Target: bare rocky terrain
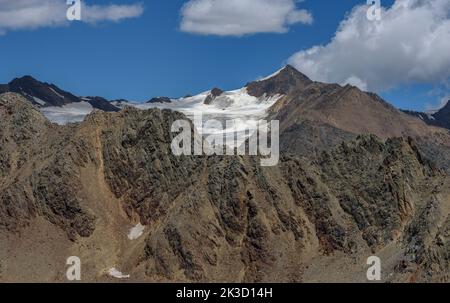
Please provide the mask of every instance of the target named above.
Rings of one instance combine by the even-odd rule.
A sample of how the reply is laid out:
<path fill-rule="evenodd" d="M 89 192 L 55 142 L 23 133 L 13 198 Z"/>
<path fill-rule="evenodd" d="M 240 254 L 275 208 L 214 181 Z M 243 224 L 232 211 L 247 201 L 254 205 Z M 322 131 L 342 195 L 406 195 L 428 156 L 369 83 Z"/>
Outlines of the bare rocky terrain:
<path fill-rule="evenodd" d="M 94 111 L 83 122 L 62 126 L 52 124 L 27 100 L 18 94 L 4 93 L 0 98 L 0 282 L 27 281 L 52 282 L 65 281 L 66 258 L 79 255 L 82 261 L 82 281 L 118 281 L 107 273 L 113 267 L 131 276 L 127 281 L 161 282 L 165 281 L 228 282 L 366 282 L 366 259 L 375 254 L 383 260 L 383 282 L 448 282 L 450 278 L 450 178 L 445 169 L 446 161 L 434 161 L 447 151 L 448 130 L 427 125 L 418 119 L 402 113 L 376 97 L 351 87 L 326 86 L 307 80 L 290 70 L 292 86 L 282 88 L 285 96 L 272 110 L 272 114 L 280 119 L 282 156 L 278 167 L 261 167 L 258 157 L 185 156 L 175 157 L 169 148 L 174 134 L 169 131 L 172 121 L 184 118 L 183 114 L 167 110 L 140 110 L 128 107 L 119 112 Z M 145 226 L 142 236 L 132 240 L 128 237 L 130 228 L 139 223 Z M 274 87 L 269 83 L 250 84 L 255 95 Z M 428 141 L 439 147 L 439 154 Z"/>

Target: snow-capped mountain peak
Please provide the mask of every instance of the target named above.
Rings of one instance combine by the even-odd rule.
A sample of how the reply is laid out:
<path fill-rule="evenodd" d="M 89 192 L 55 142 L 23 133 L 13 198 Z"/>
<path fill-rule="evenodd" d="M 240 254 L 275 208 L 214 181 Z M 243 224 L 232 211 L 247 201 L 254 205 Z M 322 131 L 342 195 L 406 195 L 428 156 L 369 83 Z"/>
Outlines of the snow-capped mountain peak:
<path fill-rule="evenodd" d="M 277 76 L 278 75 L 286 69 L 287 69 L 287 66 L 286 66 L 282 68 L 276 71 L 276 72 L 269 75 L 265 77 L 261 78 L 255 81 L 260 82 L 265 81 Z"/>

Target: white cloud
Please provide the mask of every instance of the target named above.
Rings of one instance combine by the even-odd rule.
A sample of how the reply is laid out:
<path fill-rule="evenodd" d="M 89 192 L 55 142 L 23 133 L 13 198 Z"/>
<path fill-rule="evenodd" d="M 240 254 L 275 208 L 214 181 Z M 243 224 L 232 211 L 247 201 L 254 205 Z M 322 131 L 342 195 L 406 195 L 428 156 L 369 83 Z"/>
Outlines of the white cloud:
<path fill-rule="evenodd" d="M 346 79 L 343 83 L 352 85 L 358 87 L 362 90 L 366 91 L 368 88 L 368 84 L 364 81 L 359 78 L 359 77 L 352 75 L 350 77 Z"/>
<path fill-rule="evenodd" d="M 297 68 L 314 80 L 326 82 L 334 82 L 342 84 L 348 83 L 374 91 L 381 91 L 405 84 L 430 83 L 438 85 L 449 81 L 450 75 L 450 0 L 396 0 L 392 7 L 383 9 L 381 21 L 368 21 L 367 16 L 368 5 L 356 6 L 340 25 L 331 42 L 323 46 L 316 46 L 293 55 L 288 61 Z"/>
<path fill-rule="evenodd" d="M 438 101 L 434 102 L 429 102 L 425 104 L 425 111 L 430 112 L 435 112 L 447 105 L 447 104 L 450 100 L 450 82 L 448 82 L 435 88 L 429 92 L 428 93 L 429 96 L 434 98 Z"/>
<path fill-rule="evenodd" d="M 440 109 L 447 105 L 450 101 L 450 93 L 449 95 L 445 95 L 447 96 L 441 98 L 440 102 L 437 108 Z"/>
<path fill-rule="evenodd" d="M 423 110 L 427 113 L 435 113 L 447 105 L 450 101 L 450 95 L 443 97 L 436 103 L 426 103 L 425 106 L 425 110 Z"/>
<path fill-rule="evenodd" d="M 0 33 L 14 30 L 33 29 L 42 27 L 59 26 L 67 25 L 69 23 L 66 18 L 66 12 L 69 6 L 66 4 L 66 0 L 0 0 Z M 118 22 L 124 19 L 138 17 L 143 13 L 143 7 L 140 3 L 128 5 L 88 5 L 83 0 L 82 15 L 82 22 L 95 23 L 106 21 Z"/>
<path fill-rule="evenodd" d="M 181 11 L 182 19 L 180 27 L 182 31 L 197 34 L 208 35 L 231 36 L 239 36 L 258 33 L 284 33 L 289 30 L 289 26 L 297 23 L 310 24 L 314 21 L 311 13 L 306 10 L 298 9 L 296 3 L 302 1 L 290 0 L 191 0 L 183 6 Z"/>
<path fill-rule="evenodd" d="M 143 14 L 144 9 L 141 3 L 136 4 L 128 5 L 108 5 L 104 6 L 102 5 L 84 6 L 82 21 L 90 23 L 95 23 L 105 21 L 110 21 L 117 22 L 125 19 L 138 17 Z"/>

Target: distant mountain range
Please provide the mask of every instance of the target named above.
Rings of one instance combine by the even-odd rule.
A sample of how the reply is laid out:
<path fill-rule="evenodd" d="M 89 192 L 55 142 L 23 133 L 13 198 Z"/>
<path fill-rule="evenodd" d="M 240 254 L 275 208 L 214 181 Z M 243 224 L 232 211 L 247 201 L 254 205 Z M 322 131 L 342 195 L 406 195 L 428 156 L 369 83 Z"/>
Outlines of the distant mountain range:
<path fill-rule="evenodd" d="M 361 95 L 355 97 L 367 96 L 375 101 L 395 109 L 375 94 L 361 92 L 357 88 L 348 86 L 344 88 L 336 84 L 327 84 L 314 82 L 291 66 L 288 65 L 268 77 L 248 83 L 244 88 L 230 92 L 217 88 L 195 96 L 187 96 L 182 98 L 156 97 L 152 98 L 144 104 L 140 104 L 123 99 L 110 101 L 100 97 L 78 97 L 54 85 L 39 81 L 30 76 L 13 79 L 9 84 L 0 85 L 0 93 L 11 92 L 20 94 L 39 108 L 57 107 L 61 109 L 55 109 L 58 113 L 57 122 L 77 122 L 94 109 L 102 110 L 108 112 L 116 112 L 125 106 L 136 106 L 142 108 L 149 107 L 169 108 L 187 111 L 195 106 L 207 105 L 211 108 L 215 107 L 224 110 L 233 108 L 237 109 L 245 103 L 254 103 L 262 108 L 269 98 L 274 104 L 277 97 L 283 97 L 283 102 L 277 102 L 276 106 L 291 100 L 292 96 L 296 96 L 300 93 L 304 99 L 312 99 L 315 107 L 325 109 L 327 104 L 315 102 L 315 98 L 335 100 L 337 98 L 348 100 L 346 94 L 352 92 Z M 436 113 L 430 114 L 406 110 L 402 111 L 409 115 L 418 118 L 429 125 L 450 129 L 450 102 Z M 76 121 L 69 119 L 61 119 L 61 115 L 65 113 L 70 116 L 75 112 L 79 113 L 79 107 L 86 103 L 93 107 L 84 109 Z M 346 110 L 353 111 L 353 105 Z M 196 108 L 205 111 L 207 107 Z M 339 106 L 349 106 L 340 102 Z M 392 135 L 390 128 L 387 137 Z M 246 109 L 240 108 L 244 114 Z M 53 112 L 51 109 L 43 112 Z M 374 117 L 380 116 L 374 113 Z M 49 115 L 50 120 L 53 115 Z"/>
<path fill-rule="evenodd" d="M 313 81 L 292 66 L 288 65 L 269 76 L 258 80 L 247 83 L 244 87 L 231 91 L 225 91 L 219 88 L 215 88 L 197 95 L 179 98 L 155 97 L 144 103 L 131 102 L 123 99 L 109 101 L 101 97 L 78 97 L 52 84 L 41 82 L 29 76 L 15 79 L 8 84 L 0 86 L 0 92 L 12 92 L 20 94 L 35 106 L 39 108 L 50 121 L 62 124 L 81 121 L 95 109 L 110 112 L 116 112 L 128 106 L 144 109 L 158 108 L 179 111 L 191 118 L 193 113 L 203 113 L 204 120 L 213 118 L 220 121 L 237 118 L 243 118 L 238 131 L 253 130 L 254 124 L 250 120 L 265 118 L 281 120 L 282 146 L 286 151 L 307 152 L 317 153 L 332 146 L 329 142 L 338 142 L 343 139 L 353 138 L 359 134 L 374 134 L 382 139 L 403 136 L 409 136 L 418 140 L 423 151 L 444 169 L 450 170 L 450 152 L 442 148 L 442 141 L 447 144 L 447 130 L 434 128 L 450 128 L 450 108 L 449 104 L 434 114 L 398 110 L 376 94 L 361 91 L 356 86 L 320 83 Z M 223 130 L 205 127 L 202 131 L 205 136 Z M 316 132 L 319 128 L 322 132 L 318 137 Z M 439 132 L 443 137 L 435 135 Z"/>

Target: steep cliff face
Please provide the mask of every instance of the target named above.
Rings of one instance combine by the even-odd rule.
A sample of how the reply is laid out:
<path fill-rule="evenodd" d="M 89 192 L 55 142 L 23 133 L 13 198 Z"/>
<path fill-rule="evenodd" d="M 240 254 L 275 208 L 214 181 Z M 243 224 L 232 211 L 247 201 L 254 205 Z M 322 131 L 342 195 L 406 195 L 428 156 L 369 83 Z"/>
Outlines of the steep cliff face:
<path fill-rule="evenodd" d="M 130 275 L 133 281 L 258 281 L 365 281 L 365 259 L 372 254 L 390 255 L 385 270 L 391 281 L 415 280 L 420 281 L 448 280 L 449 262 L 448 252 L 449 178 L 422 156 L 411 139 L 392 139 L 382 142 L 374 136 L 362 136 L 328 151 L 319 153 L 315 162 L 295 155 L 283 155 L 277 167 L 261 167 L 258 157 L 183 156 L 178 158 L 171 153 L 170 144 L 176 134 L 169 132 L 172 121 L 186 118 L 180 113 L 164 110 L 141 111 L 129 107 L 118 113 L 93 112 L 83 123 L 68 126 L 51 125 L 25 100 L 16 94 L 0 95 L 0 156 L 0 232 L 2 268 L 0 279 L 8 281 L 41 280 L 43 271 L 49 281 L 63 280 L 65 259 L 71 255 L 81 256 L 85 268 L 83 280 L 101 281 L 108 280 L 107 269 L 115 267 Z M 138 223 L 145 226 L 143 234 L 132 240 L 127 237 L 129 228 Z M 38 259 L 29 257 L 37 254 L 50 256 L 43 265 Z M 333 275 L 333 267 L 339 267 L 338 275 Z M 56 249 L 51 239 L 59 239 Z"/>

